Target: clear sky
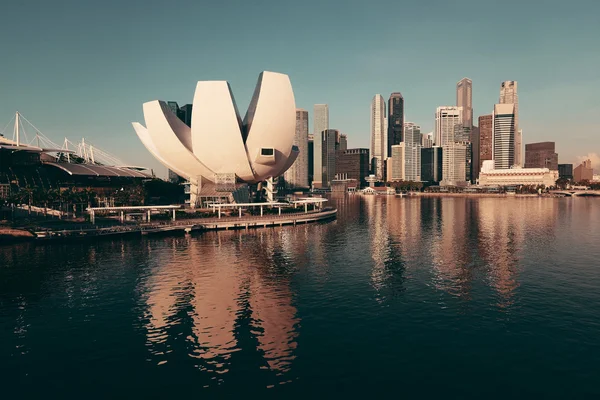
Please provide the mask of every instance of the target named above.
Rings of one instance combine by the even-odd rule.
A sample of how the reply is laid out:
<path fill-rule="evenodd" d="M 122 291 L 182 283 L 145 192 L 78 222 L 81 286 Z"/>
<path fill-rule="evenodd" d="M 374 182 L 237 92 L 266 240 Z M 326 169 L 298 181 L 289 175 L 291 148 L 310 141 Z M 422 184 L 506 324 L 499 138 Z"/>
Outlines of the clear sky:
<path fill-rule="evenodd" d="M 298 107 L 312 111 L 313 103 L 329 103 L 331 127 L 348 134 L 350 147 L 369 147 L 369 103 L 376 92 L 387 98 L 394 90 L 404 94 L 406 118 L 421 125 L 424 132 L 433 130 L 435 107 L 455 104 L 455 82 L 466 76 L 473 80 L 474 116 L 491 113 L 502 80 L 517 80 L 519 85 L 519 117 L 525 143 L 548 140 L 556 142 L 560 162 L 576 162 L 580 156 L 600 152 L 600 0 L 442 0 L 316 0 L 294 1 L 281 0 L 145 1 L 32 0 L 3 2 L 0 15 L 0 130 L 18 110 L 54 141 L 61 143 L 65 136 L 75 140 L 83 138 L 131 163 L 152 166 L 163 176 L 165 170 L 156 163 L 135 136 L 130 121 L 143 121 L 142 102 L 157 99 L 178 101 L 180 105 L 191 102 L 196 80 L 229 80 L 241 113 L 245 112 L 259 73 L 265 69 L 290 75 Z"/>

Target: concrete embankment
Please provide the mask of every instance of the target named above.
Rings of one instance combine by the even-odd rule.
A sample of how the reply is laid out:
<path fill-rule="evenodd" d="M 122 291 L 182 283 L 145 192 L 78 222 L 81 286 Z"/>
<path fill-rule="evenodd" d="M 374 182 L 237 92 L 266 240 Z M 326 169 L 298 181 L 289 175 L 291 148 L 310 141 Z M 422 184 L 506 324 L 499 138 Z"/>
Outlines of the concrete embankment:
<path fill-rule="evenodd" d="M 0 244 L 17 241 L 31 240 L 35 238 L 34 234 L 26 230 L 22 229 L 18 229 L 7 227 L 0 227 Z"/>
<path fill-rule="evenodd" d="M 313 212 L 276 215 L 235 217 L 209 218 L 177 221 L 165 223 L 114 226 L 103 228 L 74 229 L 66 230 L 49 230 L 34 232 L 37 238 L 43 240 L 77 238 L 86 238 L 131 234 L 146 235 L 150 234 L 176 232 L 184 232 L 239 229 L 250 229 L 302 224 L 335 219 L 337 214 L 336 208 Z"/>

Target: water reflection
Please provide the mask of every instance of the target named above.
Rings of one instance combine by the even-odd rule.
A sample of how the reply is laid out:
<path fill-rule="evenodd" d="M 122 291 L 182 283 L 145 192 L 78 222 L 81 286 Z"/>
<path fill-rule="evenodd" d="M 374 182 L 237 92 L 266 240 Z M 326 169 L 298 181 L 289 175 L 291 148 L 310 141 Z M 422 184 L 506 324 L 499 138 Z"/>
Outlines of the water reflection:
<path fill-rule="evenodd" d="M 241 338 L 246 329 L 257 342 L 256 348 L 262 356 L 265 364 L 258 368 L 265 368 L 279 374 L 289 371 L 294 355 L 297 333 L 295 328 L 298 323 L 290 286 L 290 275 L 294 267 L 289 259 L 295 252 L 302 251 L 301 247 L 294 247 L 296 237 L 288 231 L 281 230 L 277 232 L 257 231 L 245 233 L 225 232 L 204 235 L 203 240 L 188 237 L 174 240 L 171 248 L 161 248 L 159 258 L 170 261 L 158 261 L 151 274 L 142 282 L 139 290 L 147 307 L 147 313 L 144 317 L 150 351 L 159 364 L 167 362 L 169 353 L 170 331 L 176 331 L 186 336 L 189 347 L 189 356 L 198 360 L 198 369 L 219 374 L 230 371 L 234 353 L 242 351 L 248 337 Z M 189 318 L 191 327 L 187 332 L 173 327 L 186 324 L 184 318 Z M 302 228 L 296 232 L 302 236 Z"/>

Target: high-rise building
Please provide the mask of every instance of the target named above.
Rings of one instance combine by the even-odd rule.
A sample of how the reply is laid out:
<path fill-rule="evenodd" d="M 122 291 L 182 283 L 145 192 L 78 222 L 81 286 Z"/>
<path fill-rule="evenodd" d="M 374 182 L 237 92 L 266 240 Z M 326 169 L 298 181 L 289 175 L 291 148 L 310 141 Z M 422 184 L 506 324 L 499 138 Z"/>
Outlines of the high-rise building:
<path fill-rule="evenodd" d="M 314 135 L 309 133 L 308 138 L 308 174 L 309 186 L 312 185 L 314 177 Z"/>
<path fill-rule="evenodd" d="M 313 127 L 314 146 L 313 169 L 313 187 L 321 187 L 322 183 L 323 160 L 322 157 L 323 152 L 322 145 L 322 132 L 329 129 L 329 110 L 327 104 L 315 104 L 313 116 L 314 120 Z"/>
<path fill-rule="evenodd" d="M 422 134 L 422 137 L 421 144 L 423 148 L 429 148 L 433 146 L 433 134 L 431 131 L 430 133 L 424 134 Z"/>
<path fill-rule="evenodd" d="M 562 179 L 566 179 L 571 180 L 574 178 L 573 173 L 573 164 L 558 164 L 559 177 Z"/>
<path fill-rule="evenodd" d="M 346 150 L 347 148 L 347 135 L 345 134 L 340 134 L 338 140 L 338 146 L 337 150 Z"/>
<path fill-rule="evenodd" d="M 514 104 L 510 103 L 506 104 L 496 104 L 494 108 L 492 132 L 493 132 L 492 151 L 495 169 L 507 169 L 512 167 L 515 163 L 514 151 L 515 151 L 514 141 L 515 135 L 515 123 Z"/>
<path fill-rule="evenodd" d="M 397 181 L 401 181 L 406 180 L 405 172 L 406 158 L 406 149 L 405 142 L 400 143 L 400 144 L 392 146 L 392 154 L 390 163 L 392 168 L 388 167 L 387 176 L 387 182 Z"/>
<path fill-rule="evenodd" d="M 587 159 L 574 169 L 573 173 L 575 182 L 589 181 L 593 181 L 593 171 L 591 161 L 590 159 Z"/>
<path fill-rule="evenodd" d="M 475 184 L 479 176 L 480 168 L 480 132 L 478 126 L 473 126 L 471 133 L 472 154 L 471 173 L 471 182 Z"/>
<path fill-rule="evenodd" d="M 322 174 L 321 187 L 330 187 L 331 181 L 335 178 L 336 168 L 335 164 L 336 158 L 336 140 L 339 135 L 339 131 L 335 129 L 328 129 L 321 132 L 322 167 Z"/>
<path fill-rule="evenodd" d="M 404 120 L 404 100 L 402 94 L 399 92 L 395 92 L 390 95 L 388 102 L 387 127 L 387 150 L 386 157 L 392 157 L 392 151 L 391 146 L 400 144 L 404 140 L 403 136 Z"/>
<path fill-rule="evenodd" d="M 443 152 L 442 147 L 436 146 L 428 148 L 421 148 L 421 180 L 425 182 L 439 182 L 442 180 L 443 166 Z"/>
<path fill-rule="evenodd" d="M 376 94 L 373 98 L 371 104 L 370 116 L 371 138 L 371 148 L 372 166 L 373 174 L 379 179 L 383 179 L 385 178 L 383 174 L 386 155 L 386 143 L 384 119 L 385 117 L 385 103 L 383 98 L 380 94 Z"/>
<path fill-rule="evenodd" d="M 479 122 L 479 162 L 476 173 L 476 177 L 478 178 L 482 167 L 483 161 L 488 160 L 493 160 L 493 114 L 489 114 L 480 116 L 478 120 Z"/>
<path fill-rule="evenodd" d="M 434 143 L 437 146 L 443 146 L 454 142 L 454 134 L 456 125 L 462 125 L 462 108 L 455 106 L 442 106 L 437 108 L 436 113 L 435 138 Z"/>
<path fill-rule="evenodd" d="M 450 144 L 443 146 L 442 159 L 442 180 L 440 185 L 445 186 L 466 186 L 467 184 L 466 180 L 467 172 L 466 165 L 468 145 L 461 143 L 450 143 Z"/>
<path fill-rule="evenodd" d="M 472 128 L 473 124 L 472 92 L 472 81 L 468 78 L 463 78 L 457 83 L 456 90 L 456 106 L 462 107 L 463 111 L 462 116 L 462 123 L 464 127 Z"/>
<path fill-rule="evenodd" d="M 366 187 L 366 179 L 369 175 L 370 162 L 369 153 L 369 149 L 363 148 L 340 150 L 336 152 L 336 160 L 335 165 L 336 171 L 335 175 L 336 179 L 344 180 L 349 179 L 355 179 L 361 187 Z"/>
<path fill-rule="evenodd" d="M 522 132 L 519 125 L 519 114 L 518 89 L 517 91 L 518 86 L 516 81 L 505 81 L 501 83 L 499 102 L 501 104 L 514 104 L 514 141 L 513 145 L 514 149 L 513 151 L 514 157 L 513 163 L 516 165 L 523 166 L 522 153 Z"/>
<path fill-rule="evenodd" d="M 525 168 L 547 168 L 551 170 L 558 170 L 558 155 L 555 151 L 555 142 L 541 142 L 539 143 L 534 143 L 526 144 L 525 149 Z"/>
<path fill-rule="evenodd" d="M 284 179 L 287 186 L 293 188 L 309 187 L 308 176 L 308 111 L 303 109 L 296 109 L 296 127 L 294 139 L 294 144 L 299 148 L 299 154 L 296 160 L 288 170 L 284 174 Z"/>
<path fill-rule="evenodd" d="M 405 152 L 405 164 L 404 171 L 405 175 L 404 179 L 408 181 L 421 181 L 421 137 L 420 126 L 417 125 L 411 122 L 405 122 L 404 127 L 404 142 L 406 147 Z"/>

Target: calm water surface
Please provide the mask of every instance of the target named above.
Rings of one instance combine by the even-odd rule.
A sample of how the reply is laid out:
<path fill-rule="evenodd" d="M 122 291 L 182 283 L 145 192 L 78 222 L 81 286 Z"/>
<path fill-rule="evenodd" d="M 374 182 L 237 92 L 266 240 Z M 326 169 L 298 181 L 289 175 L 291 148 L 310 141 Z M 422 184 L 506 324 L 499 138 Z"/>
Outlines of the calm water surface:
<path fill-rule="evenodd" d="M 0 246 L 0 380 L 4 398 L 157 398 L 273 395 L 291 397 L 370 397 L 380 395 L 409 398 L 600 398 L 600 199 L 498 199 L 432 198 L 418 199 L 352 196 L 332 198 L 339 211 L 337 222 L 243 232 L 223 232 L 174 237 L 155 237 L 63 243 Z"/>

